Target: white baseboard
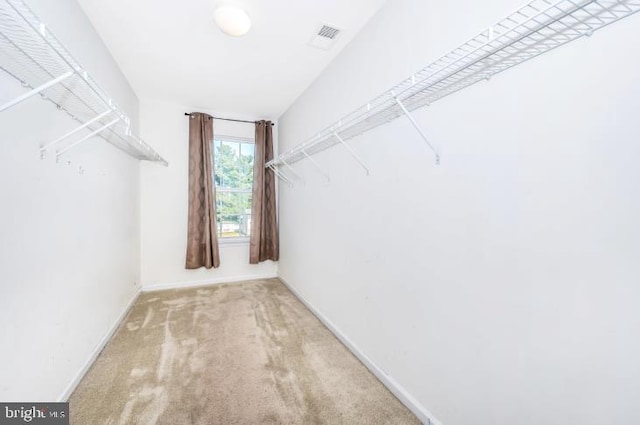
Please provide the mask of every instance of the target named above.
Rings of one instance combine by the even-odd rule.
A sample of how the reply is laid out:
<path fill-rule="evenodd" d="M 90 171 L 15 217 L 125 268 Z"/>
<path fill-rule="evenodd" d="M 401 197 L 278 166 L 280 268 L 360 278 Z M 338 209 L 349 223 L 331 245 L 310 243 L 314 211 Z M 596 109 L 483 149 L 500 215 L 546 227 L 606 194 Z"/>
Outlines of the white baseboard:
<path fill-rule="evenodd" d="M 353 343 L 329 320 L 306 300 L 294 287 L 281 277 L 278 279 L 322 322 L 369 370 L 410 410 L 411 410 L 424 425 L 443 425 L 440 421 L 436 420 L 432 414 L 392 378 L 388 375 L 370 359 Z"/>
<path fill-rule="evenodd" d="M 98 343 L 85 363 L 73 379 L 65 389 L 58 399 L 59 402 L 66 402 L 82 379 L 93 364 L 106 345 L 110 340 L 132 307 L 134 303 L 140 294 L 140 290 L 138 289 L 122 311 L 112 326 Z"/>
<path fill-rule="evenodd" d="M 262 279 L 278 278 L 277 273 L 270 273 L 266 274 L 247 275 L 223 277 L 205 280 L 181 282 L 161 283 L 154 283 L 142 286 L 142 292 L 150 292 L 171 289 L 178 289 L 220 284 Z"/>

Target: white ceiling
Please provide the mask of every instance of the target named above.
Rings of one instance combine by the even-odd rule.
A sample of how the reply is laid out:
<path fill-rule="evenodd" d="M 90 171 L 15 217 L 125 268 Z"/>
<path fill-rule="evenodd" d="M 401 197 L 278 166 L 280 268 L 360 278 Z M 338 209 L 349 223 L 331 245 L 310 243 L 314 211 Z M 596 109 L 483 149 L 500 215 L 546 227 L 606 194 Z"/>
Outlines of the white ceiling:
<path fill-rule="evenodd" d="M 129 81 L 139 98 L 168 100 L 188 106 L 254 118 L 278 118 L 311 83 L 379 8 L 385 0 L 148 0 L 78 0 Z M 238 5 L 247 11 L 252 20 L 252 30 L 240 39 L 224 35 L 213 22 L 213 10 L 220 4 Z M 332 48 L 327 51 L 307 45 L 322 23 L 335 26 L 343 30 Z"/>

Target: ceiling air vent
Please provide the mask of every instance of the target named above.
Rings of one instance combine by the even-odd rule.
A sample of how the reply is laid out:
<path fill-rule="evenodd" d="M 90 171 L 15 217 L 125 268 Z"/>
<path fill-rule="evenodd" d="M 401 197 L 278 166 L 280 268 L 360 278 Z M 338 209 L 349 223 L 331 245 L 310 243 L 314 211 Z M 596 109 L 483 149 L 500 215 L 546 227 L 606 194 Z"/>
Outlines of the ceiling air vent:
<path fill-rule="evenodd" d="M 340 31 L 339 29 L 335 28 L 325 25 L 323 25 L 320 29 L 317 34 L 319 36 L 328 38 L 333 40 L 338 34 Z"/>
<path fill-rule="evenodd" d="M 327 50 L 332 46 L 337 38 L 341 31 L 340 29 L 327 25 L 322 25 L 318 30 L 313 38 L 310 43 L 310 45 L 319 48 Z"/>

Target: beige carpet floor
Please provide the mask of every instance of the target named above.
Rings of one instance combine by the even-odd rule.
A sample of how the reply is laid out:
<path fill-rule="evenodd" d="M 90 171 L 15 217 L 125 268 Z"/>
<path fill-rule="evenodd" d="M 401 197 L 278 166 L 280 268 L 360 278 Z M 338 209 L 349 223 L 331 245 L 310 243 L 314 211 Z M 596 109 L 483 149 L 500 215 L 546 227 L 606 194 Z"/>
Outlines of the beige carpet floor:
<path fill-rule="evenodd" d="M 394 397 L 312 314 L 278 279 L 272 279 L 197 288 L 145 293 L 140 296 L 122 325 L 70 398 L 71 425 L 145 425 L 160 424 L 165 425 L 348 424 L 403 424 L 420 424 L 419 420 Z"/>

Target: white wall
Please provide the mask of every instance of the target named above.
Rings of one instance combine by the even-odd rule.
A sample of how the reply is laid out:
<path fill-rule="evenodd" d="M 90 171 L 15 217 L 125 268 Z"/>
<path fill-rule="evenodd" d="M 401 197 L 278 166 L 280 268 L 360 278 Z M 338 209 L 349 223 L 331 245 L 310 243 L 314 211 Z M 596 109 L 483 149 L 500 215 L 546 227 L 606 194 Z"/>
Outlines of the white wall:
<path fill-rule="evenodd" d="M 103 338 L 116 323 L 120 315 L 137 292 L 139 258 L 139 179 L 138 162 L 100 139 L 89 140 L 65 157 L 71 164 L 56 164 L 53 158 L 39 159 L 39 146 L 74 128 L 74 122 L 65 114 L 36 96 L 0 114 L 0 155 L 3 164 L 0 168 L 0 337 L 0 401 L 55 400 L 64 396 Z M 137 126 L 138 101 L 122 74 L 77 4 L 72 0 L 49 1 L 31 0 L 27 2 L 76 58 L 133 119 L 133 126 Z M 0 71 L 0 104 L 24 92 L 18 82 Z M 81 175 L 76 171 L 80 164 L 86 172 Z"/>
<path fill-rule="evenodd" d="M 142 284 L 144 289 L 154 289 L 240 280 L 277 275 L 277 264 L 269 261 L 256 265 L 249 265 L 249 243 L 231 244 L 220 243 L 221 266 L 216 269 L 185 270 L 188 193 L 188 131 L 189 121 L 184 112 L 207 112 L 213 115 L 251 120 L 256 117 L 238 117 L 224 112 L 218 113 L 161 101 L 143 100 L 141 104 L 141 132 L 143 139 L 151 141 L 170 163 L 169 169 L 160 169 L 143 163 L 141 177 L 141 205 L 142 239 L 141 244 Z M 216 120 L 214 124 L 214 134 L 254 138 L 255 126 L 248 124 Z"/>
<path fill-rule="evenodd" d="M 305 160 L 294 165 L 307 179 L 307 184 L 280 190 L 281 254 L 278 273 L 366 355 L 445 425 L 581 425 L 640 423 L 640 308 L 640 232 L 639 139 L 640 76 L 640 15 L 632 17 L 451 96 L 414 114 L 432 141 L 442 147 L 442 165 L 435 167 L 433 155 L 404 117 L 354 139 L 353 144 L 373 171 L 368 178 L 343 148 L 333 147 L 315 158 L 333 177 L 327 185 Z M 520 5 L 520 0 L 473 1 L 397 0 L 388 2 L 357 37 L 280 120 L 280 151 L 287 150 L 477 33 Z"/>

